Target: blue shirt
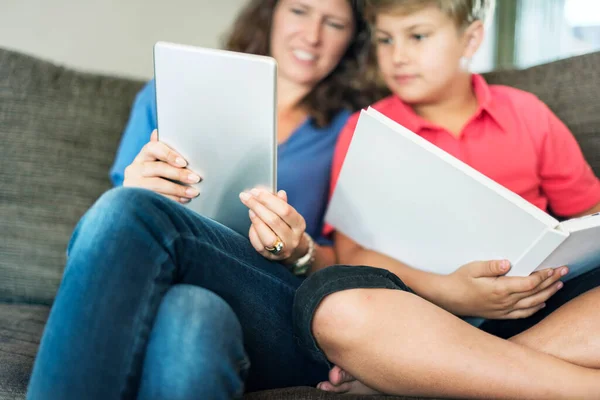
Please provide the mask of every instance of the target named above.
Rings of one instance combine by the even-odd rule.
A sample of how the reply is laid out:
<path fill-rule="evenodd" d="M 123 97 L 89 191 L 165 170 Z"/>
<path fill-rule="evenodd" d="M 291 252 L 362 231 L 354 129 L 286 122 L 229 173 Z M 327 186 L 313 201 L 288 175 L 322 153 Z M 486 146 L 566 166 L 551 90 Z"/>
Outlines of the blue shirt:
<path fill-rule="evenodd" d="M 333 153 L 338 136 L 350 115 L 349 111 L 344 110 L 338 113 L 327 127 L 318 128 L 309 117 L 285 142 L 278 145 L 278 189 L 287 191 L 289 203 L 306 219 L 307 231 L 319 244 L 332 244 L 322 235 L 324 215 L 329 198 L 330 175 Z M 151 132 L 157 128 L 155 90 L 154 81 L 150 80 L 137 95 L 110 174 L 110 178 L 115 186 L 119 186 L 123 183 L 125 167 L 129 166 L 142 148 L 149 140 Z"/>

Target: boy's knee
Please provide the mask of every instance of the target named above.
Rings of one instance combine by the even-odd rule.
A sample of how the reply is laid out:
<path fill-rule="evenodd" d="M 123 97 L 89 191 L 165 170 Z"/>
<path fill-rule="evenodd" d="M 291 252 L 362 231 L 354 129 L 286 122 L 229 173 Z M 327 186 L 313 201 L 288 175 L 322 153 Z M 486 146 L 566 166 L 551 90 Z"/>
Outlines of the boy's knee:
<path fill-rule="evenodd" d="M 369 339 L 369 317 L 373 312 L 372 289 L 394 289 L 406 291 L 411 291 L 400 279 L 386 270 L 364 266 L 344 266 L 340 265 L 330 267 L 320 270 L 305 280 L 296 293 L 294 303 L 294 321 L 296 334 L 300 344 L 313 358 L 322 361 L 325 354 L 331 361 L 335 361 L 336 354 Z"/>
<path fill-rule="evenodd" d="M 317 307 L 312 321 L 311 328 L 314 337 L 318 345 L 331 360 L 334 354 L 352 347 L 361 341 L 365 331 L 368 326 L 367 317 L 374 310 L 369 310 L 369 289 L 351 289 L 334 293 L 325 297 Z"/>

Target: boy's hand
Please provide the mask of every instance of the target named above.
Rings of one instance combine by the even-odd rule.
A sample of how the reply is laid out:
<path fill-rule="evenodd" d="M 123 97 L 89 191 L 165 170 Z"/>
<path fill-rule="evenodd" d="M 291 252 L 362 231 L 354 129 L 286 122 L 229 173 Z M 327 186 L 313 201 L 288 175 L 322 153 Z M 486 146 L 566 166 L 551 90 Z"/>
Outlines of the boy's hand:
<path fill-rule="evenodd" d="M 509 277 L 503 276 L 510 270 L 510 262 L 505 261 L 495 261 L 473 262 L 463 266 L 453 273 L 447 276 L 452 291 L 445 305 L 447 310 L 457 315 L 464 316 L 481 317 L 491 319 L 516 319 L 528 317 L 545 307 L 545 301 L 553 295 L 563 286 L 562 282 L 556 282 L 568 272 L 567 267 L 537 271 L 526 277 Z"/>

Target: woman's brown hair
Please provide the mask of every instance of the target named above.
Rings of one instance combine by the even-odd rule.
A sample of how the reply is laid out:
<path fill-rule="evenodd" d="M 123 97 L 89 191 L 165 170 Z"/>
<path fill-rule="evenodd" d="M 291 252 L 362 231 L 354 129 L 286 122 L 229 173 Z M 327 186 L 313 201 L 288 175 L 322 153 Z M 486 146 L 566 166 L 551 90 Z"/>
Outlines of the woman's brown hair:
<path fill-rule="evenodd" d="M 339 63 L 329 75 L 320 81 L 304 99 L 303 104 L 319 126 L 324 126 L 330 123 L 337 113 L 343 109 L 355 111 L 371 104 L 381 97 L 381 92 L 372 81 L 372 74 L 368 72 L 367 55 L 370 43 L 370 36 L 367 24 L 363 16 L 363 0 L 348 0 L 352 8 L 354 18 L 355 32 L 352 40 L 345 54 Z M 275 8 L 279 0 L 252 0 L 240 13 L 225 42 L 225 48 L 229 50 L 260 55 L 269 55 L 270 51 L 269 47 L 272 22 Z"/>

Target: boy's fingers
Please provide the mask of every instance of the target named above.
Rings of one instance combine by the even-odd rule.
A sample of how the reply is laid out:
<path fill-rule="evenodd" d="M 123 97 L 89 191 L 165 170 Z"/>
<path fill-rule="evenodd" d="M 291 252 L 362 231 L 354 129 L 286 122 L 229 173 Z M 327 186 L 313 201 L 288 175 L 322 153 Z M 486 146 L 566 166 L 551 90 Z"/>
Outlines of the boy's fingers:
<path fill-rule="evenodd" d="M 475 262 L 471 264 L 472 272 L 473 277 L 495 277 L 500 276 L 506 274 L 510 267 L 510 263 L 506 260 L 493 260 L 491 261 L 487 261 Z"/>
<path fill-rule="evenodd" d="M 526 292 L 513 293 L 513 295 L 516 299 L 520 300 L 534 295 L 550 287 L 560 280 L 564 275 L 561 274 L 562 270 L 559 268 L 555 270 L 550 269 L 543 272 L 542 276 L 546 276 L 548 277 L 539 285 L 534 289 Z"/>
<path fill-rule="evenodd" d="M 525 298 L 519 301 L 515 304 L 514 309 L 527 309 L 531 308 L 536 307 L 545 302 L 559 290 L 563 287 L 563 283 L 559 282 L 531 296 Z"/>
<path fill-rule="evenodd" d="M 542 303 L 535 307 L 524 309 L 515 310 L 510 312 L 504 316 L 499 319 L 519 319 L 526 318 L 531 316 L 545 307 L 545 303 Z"/>
<path fill-rule="evenodd" d="M 537 271 L 526 277 L 506 277 L 504 280 L 508 292 L 514 294 L 533 292 L 537 291 L 540 287 L 546 280 L 550 279 L 552 275 L 550 275 L 546 269 L 542 271 Z"/>

